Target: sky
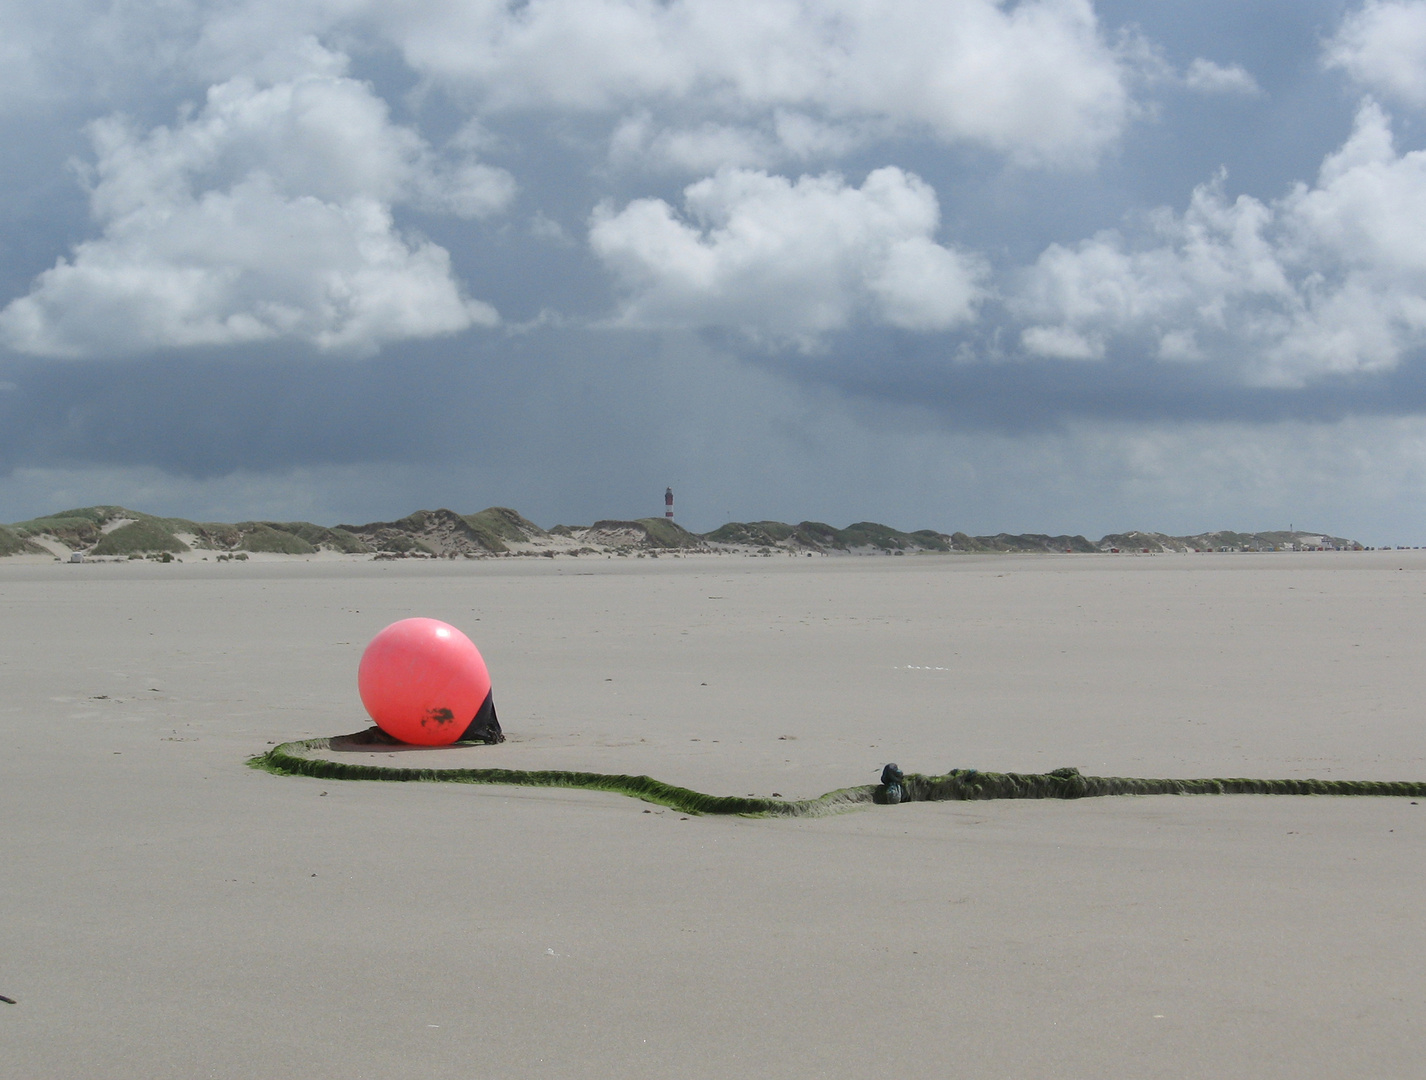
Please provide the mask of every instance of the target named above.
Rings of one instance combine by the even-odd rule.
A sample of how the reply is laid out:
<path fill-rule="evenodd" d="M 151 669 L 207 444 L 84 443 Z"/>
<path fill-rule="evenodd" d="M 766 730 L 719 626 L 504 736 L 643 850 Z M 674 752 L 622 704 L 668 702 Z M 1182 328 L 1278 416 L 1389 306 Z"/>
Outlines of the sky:
<path fill-rule="evenodd" d="M 430 508 L 514 507 L 544 527 L 660 514 L 671 484 L 681 524 L 702 532 L 730 520 L 880 521 L 900 528 L 983 533 L 1313 529 L 1376 544 L 1426 543 L 1426 0 L 1113 0 L 512 0 L 83 0 L 0 3 L 0 521 L 102 502 L 204 520 L 274 519 L 357 524 Z"/>

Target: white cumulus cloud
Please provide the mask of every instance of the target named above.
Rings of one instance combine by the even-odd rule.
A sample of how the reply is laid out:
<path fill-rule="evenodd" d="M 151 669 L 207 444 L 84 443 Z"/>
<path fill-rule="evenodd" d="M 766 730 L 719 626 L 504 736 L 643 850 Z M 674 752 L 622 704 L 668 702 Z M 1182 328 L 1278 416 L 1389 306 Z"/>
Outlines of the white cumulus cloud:
<path fill-rule="evenodd" d="M 1314 185 L 1300 184 L 1271 204 L 1245 195 L 1228 201 L 1219 181 L 1198 187 L 1183 215 L 1161 210 L 1152 217 L 1151 236 L 1136 245 L 1117 232 L 1104 232 L 1073 247 L 1052 244 L 1026 274 L 1011 305 L 1032 324 L 1020 337 L 1026 351 L 1047 356 L 1086 358 L 1105 354 L 1101 343 L 1117 340 L 1125 348 L 1169 360 L 1213 359 L 1242 366 L 1253 380 L 1293 386 L 1327 374 L 1386 369 L 1397 365 L 1408 351 L 1426 346 L 1426 152 L 1397 153 L 1386 114 L 1369 101 L 1359 111 L 1353 133 L 1340 149 L 1325 159 Z"/>
<path fill-rule="evenodd" d="M 1089 337 L 1067 326 L 1033 326 L 1024 330 L 1021 335 L 1022 346 L 1031 354 L 1057 359 L 1074 360 L 1093 360 L 1102 359 L 1104 354 L 1104 344 L 1102 340 Z"/>
<path fill-rule="evenodd" d="M 835 174 L 791 179 L 754 170 L 727 169 L 684 189 L 684 215 L 660 199 L 638 199 L 617 212 L 608 204 L 597 210 L 590 227 L 590 245 L 618 280 L 627 298 L 618 318 L 625 325 L 656 327 L 729 326 L 766 340 L 791 340 L 806 348 L 814 347 L 819 336 L 863 320 L 918 331 L 942 330 L 970 321 L 983 294 L 983 270 L 978 258 L 934 242 L 940 211 L 934 191 L 919 178 L 892 166 L 873 171 L 859 189 Z"/>
<path fill-rule="evenodd" d="M 877 129 L 875 124 L 829 123 L 798 112 L 779 109 L 759 123 L 726 123 L 709 120 L 694 126 L 661 125 L 647 109 L 622 118 L 611 136 L 609 155 L 612 165 L 627 169 L 663 169 L 704 174 L 725 167 L 771 168 L 783 162 L 835 159 L 873 140 Z"/>
<path fill-rule="evenodd" d="M 1228 94 L 1255 95 L 1261 92 L 1259 85 L 1250 73 L 1240 65 L 1222 65 L 1201 57 L 1192 61 L 1183 76 L 1184 85 L 1191 90 L 1212 94 Z"/>
<path fill-rule="evenodd" d="M 1416 107 L 1426 106 L 1426 3 L 1421 0 L 1370 0 L 1362 9 L 1346 17 L 1334 38 L 1327 44 L 1325 58 L 1328 65 L 1344 70 L 1353 78 L 1377 93 Z"/>
<path fill-rule="evenodd" d="M 673 138 L 706 143 L 731 138 L 717 128 L 751 124 L 759 139 L 770 135 L 794 155 L 803 132 L 771 122 L 778 110 L 847 128 L 859 136 L 869 125 L 954 142 L 975 142 L 1032 163 L 1085 164 L 1116 139 L 1133 112 L 1127 60 L 1104 38 L 1089 0 L 1030 0 L 1010 6 L 989 0 L 673 0 L 533 0 L 516 6 L 489 0 L 456 5 L 432 2 L 381 6 L 373 15 L 413 68 L 446 85 L 464 89 L 482 109 L 547 108 L 616 112 L 667 107 L 702 115 L 693 127 L 675 124 Z M 703 152 L 670 147 L 705 162 Z"/>
<path fill-rule="evenodd" d="M 227 345 L 283 338 L 303 340 L 324 349 L 370 352 L 386 341 L 448 333 L 498 321 L 491 306 L 463 297 L 443 247 L 400 234 L 392 219 L 392 205 L 403 202 L 439 212 L 480 218 L 508 204 L 515 187 L 509 175 L 463 156 L 437 155 L 416 132 L 391 122 L 385 104 L 363 83 L 325 71 L 266 86 L 238 77 L 211 88 L 202 110 L 144 133 L 119 116 L 90 125 L 96 160 L 88 176 L 91 209 L 103 235 L 83 242 L 37 278 L 31 292 L 0 311 L 0 337 L 15 350 L 41 355 L 75 357 L 126 354 L 153 348 Z"/>

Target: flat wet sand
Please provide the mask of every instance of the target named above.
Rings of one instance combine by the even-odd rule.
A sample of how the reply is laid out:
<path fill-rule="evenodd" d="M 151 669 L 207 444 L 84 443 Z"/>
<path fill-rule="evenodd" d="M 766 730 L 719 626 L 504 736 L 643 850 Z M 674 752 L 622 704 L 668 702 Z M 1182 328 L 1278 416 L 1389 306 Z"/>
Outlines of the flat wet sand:
<path fill-rule="evenodd" d="M 352 783 L 269 776 L 242 763 L 275 742 L 362 729 L 354 672 L 362 647 L 386 622 L 421 613 L 460 625 L 486 653 L 508 742 L 496 747 L 352 755 L 354 761 L 640 772 L 710 793 L 804 796 L 875 780 L 887 760 L 911 771 L 1041 771 L 1069 764 L 1099 775 L 1425 779 L 1426 552 L 1287 555 L 827 558 L 45 565 L 0 562 L 0 995 L 0 1077 L 859 1077 L 878 1074 L 1175 1077 L 1416 1077 L 1426 1056 L 1426 807 L 1405 799 L 1241 796 L 917 804 L 806 821 L 692 818 L 610 794 L 450 785 Z"/>

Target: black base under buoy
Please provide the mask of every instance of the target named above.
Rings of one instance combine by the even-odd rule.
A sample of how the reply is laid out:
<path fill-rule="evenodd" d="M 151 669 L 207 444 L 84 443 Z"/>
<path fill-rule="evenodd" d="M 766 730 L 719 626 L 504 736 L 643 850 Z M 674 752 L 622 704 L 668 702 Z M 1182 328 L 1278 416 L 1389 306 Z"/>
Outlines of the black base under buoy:
<path fill-rule="evenodd" d="M 489 744 L 501 743 L 506 740 L 498 720 L 493 702 L 493 688 L 486 696 L 480 708 L 467 728 L 456 742 L 479 742 Z"/>

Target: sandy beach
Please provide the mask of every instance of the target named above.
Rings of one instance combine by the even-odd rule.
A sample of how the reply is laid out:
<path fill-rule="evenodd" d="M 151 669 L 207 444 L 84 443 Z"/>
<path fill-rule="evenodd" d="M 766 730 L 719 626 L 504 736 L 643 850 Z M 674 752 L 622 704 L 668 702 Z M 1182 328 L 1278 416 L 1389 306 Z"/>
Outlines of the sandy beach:
<path fill-rule="evenodd" d="M 688 817 L 616 795 L 444 784 L 348 783 L 267 775 L 243 764 L 274 743 L 365 728 L 354 676 L 363 645 L 389 621 L 424 614 L 461 626 L 485 653 L 508 742 L 500 746 L 364 755 L 382 762 L 639 772 L 710 793 L 803 796 L 876 780 L 886 761 L 928 774 L 956 767 L 1035 772 L 1072 765 L 1094 775 L 1425 780 L 1426 551 L 1263 555 L 576 559 L 68 564 L 0 560 L 0 995 L 0 1078 L 325 1078 L 1042 1076 L 1047 1077 L 1418 1077 L 1426 1053 L 1426 807 L 1406 799 L 1236 796 L 912 804 L 802 821 Z"/>

